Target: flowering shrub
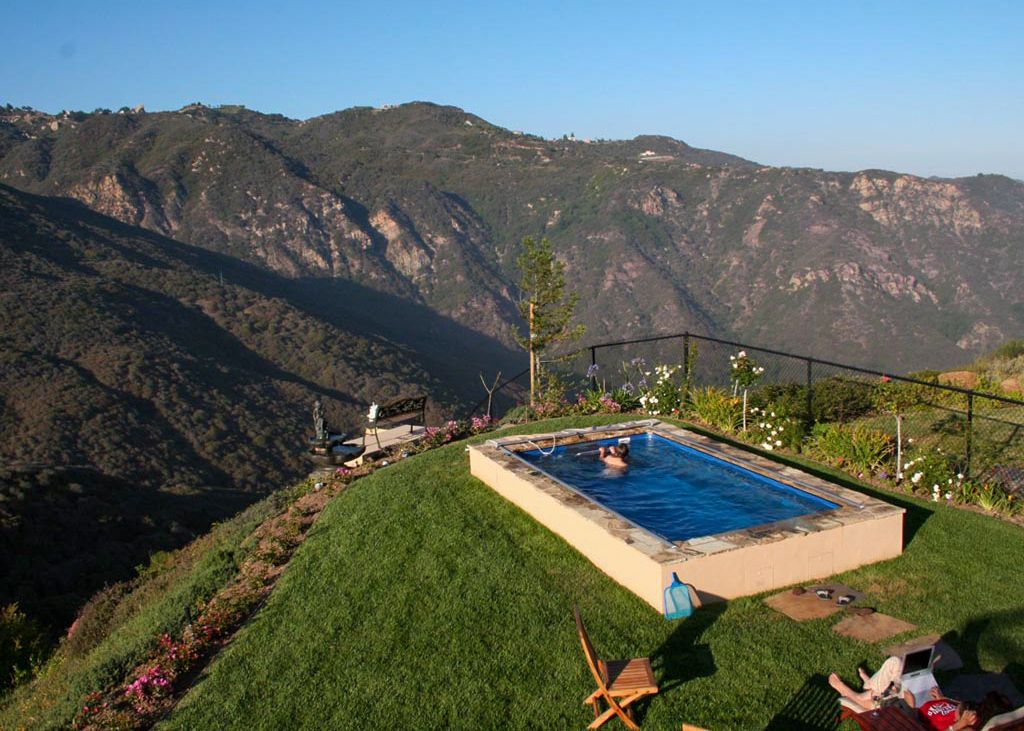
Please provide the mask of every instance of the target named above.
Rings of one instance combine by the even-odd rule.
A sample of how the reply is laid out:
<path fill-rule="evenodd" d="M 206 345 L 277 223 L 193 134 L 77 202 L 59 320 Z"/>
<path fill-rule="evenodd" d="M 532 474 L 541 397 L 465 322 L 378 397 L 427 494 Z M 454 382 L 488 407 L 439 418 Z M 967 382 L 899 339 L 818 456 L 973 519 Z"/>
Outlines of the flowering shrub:
<path fill-rule="evenodd" d="M 742 388 L 742 430 L 747 432 L 747 407 L 748 389 L 756 383 L 764 373 L 765 369 L 757 364 L 747 355 L 746 351 L 741 350 L 736 356 L 730 355 L 731 367 L 730 378 L 733 384 L 733 396 L 737 395 L 738 390 Z"/>
<path fill-rule="evenodd" d="M 731 368 L 730 379 L 734 385 L 733 395 L 737 395 L 739 389 L 748 389 L 760 379 L 765 370 L 747 355 L 746 351 L 741 350 L 737 355 L 730 355 Z"/>
<path fill-rule="evenodd" d="M 75 730 L 96 728 L 126 730 L 136 728 L 133 711 L 126 709 L 112 709 L 109 701 L 105 700 L 103 694 L 97 691 L 86 695 L 83 706 L 77 713 L 72 722 L 72 726 Z"/>
<path fill-rule="evenodd" d="M 896 474 L 896 481 L 909 485 L 910 489 L 917 493 L 932 496 L 935 491 L 944 491 L 953 487 L 955 482 L 961 482 L 964 478 L 951 459 L 940 450 L 923 453 L 903 463 Z"/>
<path fill-rule="evenodd" d="M 680 385 L 675 382 L 674 377 L 681 367 L 680 365 L 655 365 L 653 376 L 655 380 L 650 386 L 642 389 L 639 401 L 642 408 L 652 415 L 670 414 L 679 410 L 682 398 L 682 390 Z M 648 371 L 643 374 L 647 376 L 653 375 Z"/>
<path fill-rule="evenodd" d="M 472 416 L 469 429 L 472 434 L 478 434 L 492 428 L 492 417 L 489 415 L 484 415 L 482 416 Z"/>
<path fill-rule="evenodd" d="M 124 694 L 130 699 L 138 712 L 143 713 L 149 712 L 149 705 L 153 699 L 169 694 L 171 687 L 171 680 L 161 666 L 157 665 L 145 671 L 126 687 Z"/>
<path fill-rule="evenodd" d="M 793 449 L 799 448 L 802 440 L 802 430 L 800 422 L 796 419 L 785 415 L 781 410 L 776 411 L 769 407 L 763 408 L 753 406 L 750 410 L 751 420 L 749 426 L 748 439 L 769 452 L 782 447 Z"/>
<path fill-rule="evenodd" d="M 986 511 L 1000 513 L 1012 517 L 1024 512 L 1019 495 L 1013 492 L 1007 492 L 997 484 L 989 482 L 979 484 L 963 481 L 958 492 L 953 492 L 955 501 L 976 505 Z"/>
<path fill-rule="evenodd" d="M 169 634 L 165 633 L 160 637 L 158 651 L 161 666 L 168 668 L 172 674 L 177 674 L 189 668 L 199 657 L 199 644 L 194 636 L 185 638 L 180 641 L 173 640 Z"/>
<path fill-rule="evenodd" d="M 437 447 L 448 443 L 461 436 L 463 429 L 461 425 L 456 421 L 451 420 L 446 423 L 444 427 L 427 427 L 423 438 L 420 442 L 420 449 L 428 449 Z"/>

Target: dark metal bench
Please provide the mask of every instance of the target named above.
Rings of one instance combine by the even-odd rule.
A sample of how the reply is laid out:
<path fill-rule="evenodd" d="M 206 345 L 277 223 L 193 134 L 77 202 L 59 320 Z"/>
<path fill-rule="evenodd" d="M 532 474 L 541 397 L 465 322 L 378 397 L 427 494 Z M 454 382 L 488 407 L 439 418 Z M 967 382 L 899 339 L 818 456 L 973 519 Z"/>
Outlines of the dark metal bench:
<path fill-rule="evenodd" d="M 382 449 L 379 437 L 379 428 L 385 424 L 398 424 L 410 421 L 410 434 L 418 420 L 420 424 L 425 425 L 425 409 L 427 396 L 421 396 L 401 397 L 390 401 L 377 407 L 375 413 L 372 405 L 363 437 L 363 447 L 366 443 L 366 435 L 372 428 L 377 444 L 378 450 Z"/>

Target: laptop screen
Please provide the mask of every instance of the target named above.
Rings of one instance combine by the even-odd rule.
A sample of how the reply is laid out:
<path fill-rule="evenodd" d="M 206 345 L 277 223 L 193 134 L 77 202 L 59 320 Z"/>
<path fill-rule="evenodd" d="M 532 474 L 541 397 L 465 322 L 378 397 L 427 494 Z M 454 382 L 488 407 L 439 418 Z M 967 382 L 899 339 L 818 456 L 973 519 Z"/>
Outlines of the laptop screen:
<path fill-rule="evenodd" d="M 924 649 L 908 653 L 904 657 L 902 674 L 906 675 L 930 669 L 933 647 L 929 647 Z"/>

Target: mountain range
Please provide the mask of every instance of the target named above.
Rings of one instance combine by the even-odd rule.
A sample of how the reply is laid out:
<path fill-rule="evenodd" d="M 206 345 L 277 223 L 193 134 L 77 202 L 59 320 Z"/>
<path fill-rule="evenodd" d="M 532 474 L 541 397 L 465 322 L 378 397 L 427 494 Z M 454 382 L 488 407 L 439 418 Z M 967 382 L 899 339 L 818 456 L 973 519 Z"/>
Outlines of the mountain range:
<path fill-rule="evenodd" d="M 663 137 L 646 136 L 627 141 L 549 140 L 500 128 L 458 108 L 415 103 L 383 109 L 357 108 L 302 121 L 231 107 L 188 106 L 175 112 L 69 113 L 55 116 L 9 107 L 0 121 L 0 181 L 29 192 L 72 198 L 126 223 L 249 262 L 293 280 L 349 282 L 420 305 L 483 336 L 511 345 L 518 243 L 524 235 L 548 236 L 568 266 L 568 283 L 581 294 L 579 316 L 591 340 L 689 329 L 889 370 L 951 366 L 1024 331 L 1024 295 L 1020 294 L 1019 262 L 1024 254 L 1024 184 L 995 174 L 944 181 L 882 171 L 847 173 L 765 166 Z"/>

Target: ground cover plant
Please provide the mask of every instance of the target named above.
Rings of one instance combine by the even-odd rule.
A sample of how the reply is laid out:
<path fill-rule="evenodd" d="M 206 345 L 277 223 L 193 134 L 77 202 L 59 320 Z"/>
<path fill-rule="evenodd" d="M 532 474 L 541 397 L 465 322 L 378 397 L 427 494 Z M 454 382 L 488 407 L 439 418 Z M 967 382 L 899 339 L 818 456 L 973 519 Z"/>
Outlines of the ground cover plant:
<path fill-rule="evenodd" d="M 76 626 L 35 678 L 0 699 L 0 729 L 35 728 L 68 728 L 87 694 L 117 681 L 147 656 L 155 639 L 164 633 L 178 633 L 187 621 L 189 609 L 210 596 L 237 571 L 242 552 L 241 544 L 258 524 L 280 507 L 281 496 L 272 496 L 252 506 L 164 561 L 156 561 L 134 581 L 100 592 L 82 611 Z"/>
<path fill-rule="evenodd" d="M 593 689 L 571 621 L 571 605 L 578 602 L 600 653 L 606 656 L 652 655 L 662 692 L 642 710 L 644 729 L 678 729 L 682 720 L 715 729 L 834 729 L 836 706 L 825 677 L 835 669 L 851 681 L 860 662 L 875 668 L 883 658 L 880 647 L 842 638 L 829 630 L 839 617 L 797 624 L 773 612 L 755 596 L 704 608 L 688 620 L 670 623 L 588 563 L 578 552 L 470 476 L 462 441 L 397 463 L 357 482 L 328 505 L 263 608 L 212 665 L 161 728 L 578 728 L 590 721 L 581 701 Z M 1024 554 L 1020 527 L 923 499 L 877 495 L 908 509 L 904 556 L 835 577 L 865 591 L 873 607 L 918 625 L 918 632 L 945 635 L 964 658 L 967 670 L 1007 670 L 1024 687 L 1024 601 L 1013 590 Z M 621 415 L 561 419 L 519 427 L 507 433 L 525 433 L 616 421 Z"/>

